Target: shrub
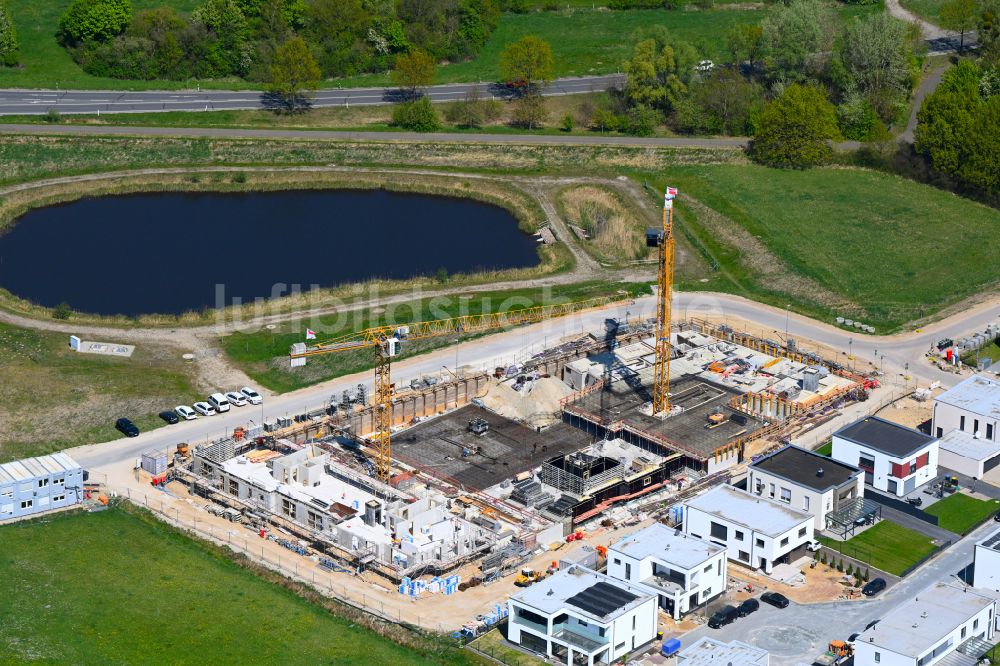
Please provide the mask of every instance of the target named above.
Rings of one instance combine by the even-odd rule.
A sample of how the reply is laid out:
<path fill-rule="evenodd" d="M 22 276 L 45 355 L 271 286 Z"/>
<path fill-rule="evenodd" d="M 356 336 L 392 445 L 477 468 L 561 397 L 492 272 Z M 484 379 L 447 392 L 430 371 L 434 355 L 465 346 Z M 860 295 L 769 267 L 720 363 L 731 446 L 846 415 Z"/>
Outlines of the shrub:
<path fill-rule="evenodd" d="M 434 131 L 440 128 L 440 121 L 436 111 L 428 98 L 421 97 L 416 100 L 399 104 L 394 109 L 392 115 L 392 125 L 413 131 L 426 132 Z"/>
<path fill-rule="evenodd" d="M 54 108 L 49 108 L 46 113 L 44 117 L 45 121 L 49 123 L 59 123 L 62 118 L 60 112 Z"/>
<path fill-rule="evenodd" d="M 79 44 L 91 41 L 106 41 L 122 33 L 128 26 L 132 17 L 132 7 L 129 0 L 75 0 L 63 15 L 60 21 L 58 33 L 61 40 L 68 44 Z"/>
<path fill-rule="evenodd" d="M 845 568 L 844 564 L 844 560 L 841 558 L 837 563 L 837 564 L 836 568 L 838 572 L 843 572 Z"/>
<path fill-rule="evenodd" d="M 846 570 L 846 574 L 849 576 L 853 576 L 854 574 L 854 570 L 853 563 L 849 563 Z"/>
<path fill-rule="evenodd" d="M 59 320 L 66 320 L 70 318 L 72 312 L 69 304 L 65 301 L 60 303 L 53 308 L 52 315 L 53 318 Z"/>
<path fill-rule="evenodd" d="M 9 66 L 14 66 L 18 64 L 19 60 L 19 45 L 16 30 L 8 6 L 4 0 L 0 0 L 0 65 Z"/>
<path fill-rule="evenodd" d="M 657 111 L 645 105 L 637 105 L 629 110 L 625 117 L 625 121 L 621 127 L 626 133 L 638 136 L 649 136 L 653 134 L 657 125 L 659 124 L 661 117 Z"/>
<path fill-rule="evenodd" d="M 610 110 L 602 109 L 596 109 L 593 113 L 590 125 L 591 129 L 599 131 L 614 131 L 618 129 L 620 125 L 620 118 Z"/>
<path fill-rule="evenodd" d="M 514 102 L 513 109 L 511 116 L 511 123 L 515 126 L 530 129 L 534 129 L 539 127 L 544 123 L 548 116 L 544 98 L 540 95 L 531 94 L 523 97 Z"/>
<path fill-rule="evenodd" d="M 570 114 L 566 114 L 563 118 L 561 124 L 561 128 L 563 131 L 570 132 L 574 129 L 574 124 L 575 124 L 573 116 Z"/>
<path fill-rule="evenodd" d="M 751 148 L 751 156 L 757 161 L 769 166 L 787 168 L 804 168 L 824 164 L 830 160 L 833 150 L 827 142 L 838 135 L 836 112 L 823 90 L 815 86 L 794 84 L 787 87 L 781 96 L 766 105 L 760 119 L 760 125 Z"/>

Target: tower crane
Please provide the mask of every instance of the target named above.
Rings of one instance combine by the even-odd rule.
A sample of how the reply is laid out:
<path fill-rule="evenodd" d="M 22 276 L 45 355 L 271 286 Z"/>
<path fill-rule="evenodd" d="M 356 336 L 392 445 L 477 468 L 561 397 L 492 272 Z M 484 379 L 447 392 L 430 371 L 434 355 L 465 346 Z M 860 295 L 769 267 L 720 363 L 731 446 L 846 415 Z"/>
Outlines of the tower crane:
<path fill-rule="evenodd" d="M 383 325 L 348 334 L 311 346 L 293 345 L 289 355 L 292 360 L 325 354 L 365 349 L 372 349 L 375 361 L 375 375 L 373 397 L 373 431 L 370 440 L 375 452 L 376 475 L 380 481 L 387 483 L 390 479 L 391 459 L 390 435 L 392 390 L 391 375 L 391 359 L 399 354 L 403 342 L 450 335 L 477 333 L 524 324 L 535 323 L 612 303 L 615 299 L 609 296 L 568 303 L 511 310 L 498 313 L 467 315 L 453 318 L 413 323 L 406 325 Z"/>
<path fill-rule="evenodd" d="M 647 232 L 647 246 L 659 248 L 656 337 L 654 370 L 652 414 L 659 415 L 668 412 L 670 408 L 669 397 L 671 341 L 670 343 L 672 295 L 674 276 L 674 238 L 672 226 L 673 201 L 677 194 L 677 189 L 669 186 L 665 189 L 662 229 L 651 228 Z"/>

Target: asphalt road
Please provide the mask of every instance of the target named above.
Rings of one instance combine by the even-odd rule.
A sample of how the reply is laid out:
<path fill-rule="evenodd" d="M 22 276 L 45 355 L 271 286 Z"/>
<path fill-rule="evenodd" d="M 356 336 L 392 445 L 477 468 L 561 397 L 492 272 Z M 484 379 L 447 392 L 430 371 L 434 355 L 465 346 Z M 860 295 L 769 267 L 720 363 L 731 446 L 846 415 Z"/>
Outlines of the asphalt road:
<path fill-rule="evenodd" d="M 22 90 L 0 90 L 0 115 L 41 115 L 53 109 L 62 114 L 131 113 L 178 111 L 208 111 L 281 108 L 282 103 L 271 94 L 260 91 L 193 90 L 179 91 L 138 91 Z M 390 104 L 402 100 L 403 94 L 399 89 L 387 88 L 320 89 L 311 101 L 312 107 L 359 106 Z M 439 102 L 465 99 L 471 89 L 478 88 L 483 97 L 509 98 L 512 90 L 495 83 L 463 83 L 432 86 L 424 92 L 432 101 Z M 603 91 L 620 83 L 621 75 L 610 75 L 557 79 L 547 86 L 542 94 L 551 96 Z"/>
<path fill-rule="evenodd" d="M 681 641 L 687 646 L 701 636 L 709 636 L 723 641 L 738 640 L 769 650 L 771 666 L 791 666 L 795 664 L 807 663 L 824 652 L 829 641 L 837 639 L 844 640 L 852 633 L 862 631 L 869 622 L 883 618 L 892 609 L 916 596 L 927 587 L 942 581 L 959 582 L 958 574 L 972 562 L 975 542 L 997 527 L 993 521 L 988 521 L 919 570 L 873 599 L 800 605 L 794 603 L 782 610 L 762 603 L 759 611 L 717 630 L 704 626 L 683 636 Z"/>

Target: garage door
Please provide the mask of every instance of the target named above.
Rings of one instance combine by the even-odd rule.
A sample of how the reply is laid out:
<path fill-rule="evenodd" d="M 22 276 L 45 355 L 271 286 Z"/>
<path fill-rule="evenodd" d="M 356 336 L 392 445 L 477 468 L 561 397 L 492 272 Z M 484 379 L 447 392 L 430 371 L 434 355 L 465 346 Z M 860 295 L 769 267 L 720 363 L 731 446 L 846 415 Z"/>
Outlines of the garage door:
<path fill-rule="evenodd" d="M 1000 453 L 998 455 L 986 460 L 984 463 L 983 468 L 984 473 L 1000 465 Z"/>
<path fill-rule="evenodd" d="M 916 477 L 911 477 L 904 481 L 904 494 L 908 494 L 915 489 Z"/>

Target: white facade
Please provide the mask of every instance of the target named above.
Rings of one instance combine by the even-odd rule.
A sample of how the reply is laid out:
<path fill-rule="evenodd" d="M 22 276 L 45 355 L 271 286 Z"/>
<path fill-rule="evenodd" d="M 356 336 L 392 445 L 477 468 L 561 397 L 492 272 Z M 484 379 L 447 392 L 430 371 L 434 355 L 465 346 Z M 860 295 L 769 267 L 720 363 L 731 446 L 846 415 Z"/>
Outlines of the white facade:
<path fill-rule="evenodd" d="M 790 559 L 796 549 L 801 549 L 814 538 L 814 517 L 810 514 L 770 499 L 756 496 L 728 485 L 722 485 L 690 500 L 685 504 L 684 527 L 685 533 L 725 546 L 729 559 L 770 574 L 775 563 Z"/>
<path fill-rule="evenodd" d="M 832 440 L 832 458 L 850 465 L 859 467 L 864 473 L 864 481 L 875 489 L 897 496 L 902 497 L 936 478 L 938 471 L 939 446 L 937 440 L 912 429 L 874 417 L 867 417 L 834 433 Z"/>
<path fill-rule="evenodd" d="M 719 666 L 723 664 L 730 666 L 769 666 L 769 654 L 766 650 L 736 640 L 725 643 L 705 635 L 677 653 L 677 666 Z"/>
<path fill-rule="evenodd" d="M 863 474 L 860 469 L 796 447 L 787 447 L 748 467 L 747 490 L 755 495 L 769 498 L 814 515 L 814 530 L 818 532 L 826 529 L 826 515 L 839 509 L 842 503 L 864 495 Z M 778 473 L 768 466 L 769 460 L 781 456 L 794 456 L 795 467 L 791 473 Z"/>
<path fill-rule="evenodd" d="M 84 472 L 80 465 L 63 452 L 50 455 L 14 461 L 0 465 L 0 521 L 15 518 L 20 518 L 57 509 L 61 509 L 79 503 L 84 497 L 83 486 Z"/>
<path fill-rule="evenodd" d="M 1000 463 L 1000 441 L 991 441 L 977 437 L 972 433 L 956 430 L 952 430 L 939 439 L 939 462 L 940 466 L 974 478 L 982 478 L 985 473 L 994 468 Z"/>
<path fill-rule="evenodd" d="M 727 559 L 725 547 L 685 534 L 656 522 L 608 547 L 607 573 L 614 578 L 646 585 L 656 590 L 660 607 L 678 619 L 691 610 L 708 602 L 725 591 L 727 578 Z"/>
<path fill-rule="evenodd" d="M 976 434 L 982 439 L 993 442 L 1000 442 L 1000 381 L 981 375 L 973 375 L 939 396 L 934 401 L 932 421 L 932 432 L 938 437 L 942 437 L 954 430 Z"/>
<path fill-rule="evenodd" d="M 920 592 L 914 599 L 898 606 L 871 628 L 861 633 L 855 640 L 855 666 L 932 666 L 965 642 L 975 637 L 992 643 L 995 628 L 996 599 L 972 588 L 946 583 L 939 583 Z"/>
<path fill-rule="evenodd" d="M 1000 592 L 1000 542 L 1000 531 L 997 531 L 976 544 L 974 551 L 973 576 L 973 587 Z"/>
<path fill-rule="evenodd" d="M 617 580 L 575 564 L 513 596 L 508 601 L 508 641 L 572 666 L 576 658 L 585 659 L 588 665 L 608 664 L 654 640 L 657 633 L 657 602 L 655 592 L 643 586 Z"/>

